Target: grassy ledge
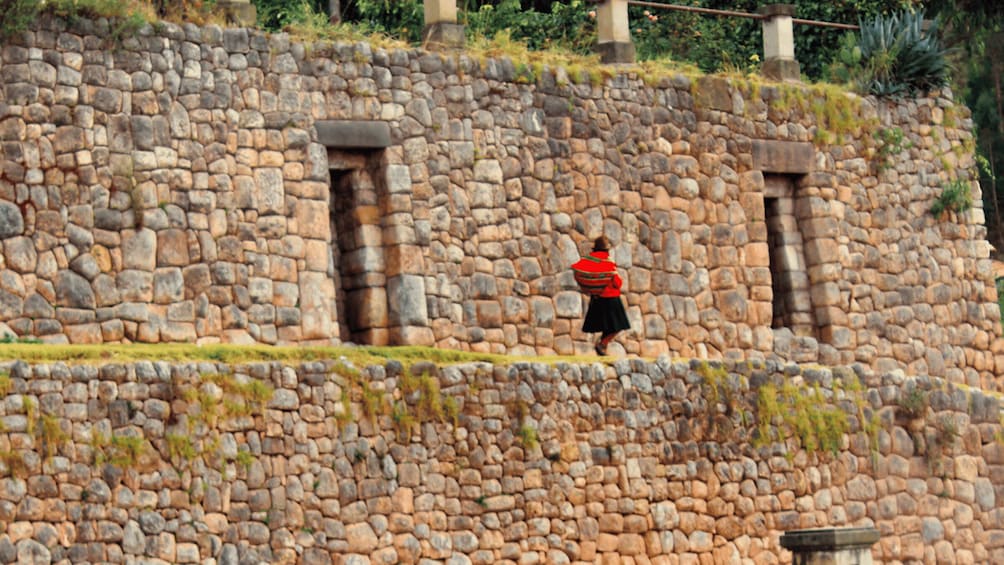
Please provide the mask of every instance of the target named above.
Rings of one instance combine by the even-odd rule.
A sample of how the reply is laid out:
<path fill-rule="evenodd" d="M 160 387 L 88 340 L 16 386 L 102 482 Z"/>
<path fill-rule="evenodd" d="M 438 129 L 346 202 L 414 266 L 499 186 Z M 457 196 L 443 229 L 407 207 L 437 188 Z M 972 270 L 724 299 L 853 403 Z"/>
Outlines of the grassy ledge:
<path fill-rule="evenodd" d="M 259 345 L 249 346 L 235 345 L 149 344 L 106 345 L 58 345 L 13 343 L 0 345 L 0 362 L 21 360 L 30 363 L 64 362 L 74 364 L 99 364 L 136 361 L 211 361 L 229 363 L 276 361 L 295 363 L 332 359 L 348 361 L 357 366 L 382 365 L 391 360 L 398 361 L 407 366 L 420 361 L 432 362 L 438 365 L 448 365 L 472 362 L 486 362 L 499 365 L 533 361 L 546 364 L 612 362 L 614 358 L 600 359 L 594 356 L 542 356 L 526 357 L 458 351 L 416 346 L 384 347 L 334 347 L 316 346 L 286 347 Z"/>

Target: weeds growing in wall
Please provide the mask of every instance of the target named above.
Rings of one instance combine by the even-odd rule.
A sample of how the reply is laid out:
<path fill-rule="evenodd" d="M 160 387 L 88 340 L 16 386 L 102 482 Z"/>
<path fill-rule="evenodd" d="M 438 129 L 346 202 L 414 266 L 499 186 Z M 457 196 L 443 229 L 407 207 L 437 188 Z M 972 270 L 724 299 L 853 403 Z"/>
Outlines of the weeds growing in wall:
<path fill-rule="evenodd" d="M 792 458 L 799 449 L 811 455 L 834 455 L 846 449 L 853 434 L 862 434 L 873 456 L 879 454 L 879 437 L 884 425 L 877 409 L 873 408 L 868 398 L 870 392 L 857 377 L 851 374 L 838 376 L 835 371 L 831 390 L 798 378 L 791 380 L 772 380 L 756 386 L 748 386 L 739 375 L 727 372 L 722 365 L 714 362 L 701 362 L 694 371 L 703 378 L 701 384 L 703 396 L 708 402 L 709 416 L 731 414 L 732 426 L 748 425 L 743 419 L 749 415 L 753 433 L 750 443 L 755 447 L 782 445 L 786 457 Z M 939 412 L 933 409 L 932 394 L 956 396 L 961 388 L 971 395 L 969 389 L 935 378 L 932 384 L 921 388 L 915 383 L 902 387 L 895 405 L 895 415 L 913 440 L 915 455 L 923 457 L 932 476 L 946 476 L 946 463 L 958 447 L 964 434 L 963 417 L 957 410 L 942 407 Z M 734 432 L 716 422 L 713 428 L 719 438 L 735 438 Z M 1004 433 L 999 433 L 997 440 L 1004 444 Z"/>
<path fill-rule="evenodd" d="M 947 212 L 962 213 L 972 208 L 973 204 L 971 181 L 957 178 L 950 181 L 943 187 L 941 192 L 935 199 L 931 206 L 930 212 L 934 216 L 939 219 Z"/>
<path fill-rule="evenodd" d="M 451 423 L 456 428 L 459 424 L 459 403 L 455 398 L 443 395 L 437 377 L 425 371 L 416 376 L 406 369 L 398 378 L 398 388 L 394 391 L 387 391 L 370 383 L 361 372 L 350 363 L 340 362 L 333 367 L 332 372 L 343 380 L 340 401 L 341 407 L 336 419 L 341 425 L 353 419 L 353 406 L 358 405 L 365 420 L 378 425 L 381 418 L 389 418 L 398 440 L 403 442 L 409 439 L 417 426 L 427 422 Z"/>
<path fill-rule="evenodd" d="M 932 476 L 943 477 L 947 475 L 949 462 L 955 453 L 966 430 L 963 426 L 964 418 L 956 410 L 944 410 L 944 402 L 940 403 L 943 411 L 937 413 L 934 407 L 936 403 L 931 399 L 935 395 L 946 395 L 950 398 L 961 390 L 965 392 L 967 406 L 971 406 L 973 391 L 965 386 L 938 379 L 922 388 L 915 383 L 900 393 L 897 403 L 897 415 L 904 420 L 914 446 L 914 453 L 923 457 Z M 1004 417 L 1000 417 L 998 430 L 994 435 L 994 441 L 1004 444 Z M 983 393 L 992 395 L 1000 397 L 994 393 Z"/>
<path fill-rule="evenodd" d="M 899 399 L 898 405 L 901 411 L 907 418 L 913 420 L 925 418 L 929 404 L 929 398 L 927 392 L 916 387 L 912 387 L 904 392 Z"/>
<path fill-rule="evenodd" d="M 148 444 L 145 438 L 139 435 L 115 434 L 105 435 L 92 431 L 90 446 L 92 450 L 94 466 L 100 466 L 106 463 L 121 469 L 133 469 L 139 464 L 140 459 L 148 453 Z"/>
<path fill-rule="evenodd" d="M 876 144 L 874 162 L 876 172 L 881 172 L 886 170 L 895 165 L 894 158 L 904 151 L 912 147 L 912 143 L 905 138 L 903 130 L 898 127 L 893 127 L 889 128 L 881 128 L 877 129 L 873 132 L 872 137 Z"/>
<path fill-rule="evenodd" d="M 530 451 L 539 446 L 540 442 L 539 434 L 531 415 L 531 408 L 525 401 L 520 398 L 516 398 L 507 403 L 507 411 L 511 423 L 514 427 L 514 435 L 525 450 Z"/>
<path fill-rule="evenodd" d="M 0 344 L 38 344 L 42 343 L 41 339 L 30 337 L 20 336 L 16 336 L 10 333 L 4 333 L 0 338 Z"/>
<path fill-rule="evenodd" d="M 702 388 L 708 407 L 707 415 L 709 428 L 720 437 L 730 437 L 736 425 L 745 426 L 749 421 L 748 411 L 743 408 L 743 397 L 749 392 L 748 384 L 745 379 L 731 380 L 728 372 L 722 364 L 703 361 L 697 366 L 696 372 L 703 378 Z M 734 424 L 733 418 L 738 416 L 739 422 Z"/>
<path fill-rule="evenodd" d="M 222 428 L 243 427 L 237 421 L 262 415 L 267 404 L 274 395 L 274 388 L 265 381 L 251 378 L 242 379 L 229 373 L 202 374 L 190 381 L 172 378 L 173 397 L 184 402 L 184 411 L 176 417 L 158 446 L 161 456 L 170 463 L 180 476 L 189 471 L 194 478 L 199 463 L 211 468 L 216 467 L 225 478 L 228 464 L 234 464 L 247 471 L 255 456 L 245 449 L 239 448 L 235 454 L 224 455 L 222 445 Z M 125 436 L 112 436 L 110 444 L 118 458 L 109 462 L 124 467 L 133 467 L 144 454 L 145 442 L 138 446 L 132 444 L 133 437 Z M 194 486 L 189 486 L 189 496 L 196 496 Z"/>
<path fill-rule="evenodd" d="M 69 441 L 70 435 L 62 425 L 62 420 L 53 414 L 41 413 L 34 396 L 20 395 L 20 408 L 25 424 L 24 432 L 31 440 L 32 450 L 45 460 L 50 459 L 64 445 Z M 0 450 L 0 475 L 21 476 L 29 469 L 25 457 L 27 450 L 9 448 Z M 9 373 L 3 370 L 0 374 L 0 399 L 7 397 L 13 388 Z M 0 433 L 8 431 L 0 420 Z"/>
<path fill-rule="evenodd" d="M 536 448 L 539 444 L 539 437 L 536 428 L 528 423 L 522 423 L 518 431 L 518 436 L 522 445 L 529 450 Z"/>
<path fill-rule="evenodd" d="M 757 435 L 753 445 L 761 446 L 776 442 L 783 442 L 789 438 L 796 438 L 801 448 L 810 453 L 825 452 L 836 455 L 842 447 L 844 436 L 851 430 L 846 412 L 831 401 L 817 385 L 803 386 L 786 383 L 779 386 L 770 383 L 761 386 L 757 392 Z"/>
<path fill-rule="evenodd" d="M 856 377 L 850 376 L 842 380 L 834 380 L 832 392 L 825 390 L 817 384 L 810 384 L 803 381 L 766 382 L 752 388 L 740 375 L 731 376 L 721 364 L 702 361 L 696 368 L 696 373 L 701 376 L 703 395 L 708 404 L 708 414 L 711 429 L 720 437 L 732 437 L 734 428 L 752 426 L 754 432 L 750 441 L 755 448 L 796 440 L 797 448 L 812 454 L 835 454 L 844 448 L 846 436 L 855 432 L 864 433 L 872 449 L 876 451 L 879 426 L 878 417 L 867 405 L 864 387 Z M 787 456 L 794 457 L 794 451 L 787 446 Z M 852 424 L 851 415 L 858 424 L 857 430 Z"/>

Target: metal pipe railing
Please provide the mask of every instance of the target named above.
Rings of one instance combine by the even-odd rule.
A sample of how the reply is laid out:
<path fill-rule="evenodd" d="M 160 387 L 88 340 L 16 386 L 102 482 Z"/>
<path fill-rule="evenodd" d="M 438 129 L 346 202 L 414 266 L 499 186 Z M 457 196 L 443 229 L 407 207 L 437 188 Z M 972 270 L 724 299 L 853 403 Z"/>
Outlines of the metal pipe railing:
<path fill-rule="evenodd" d="M 643 0 L 627 0 L 627 4 L 639 6 L 649 7 L 709 15 L 732 17 L 741 17 L 758 20 L 768 19 L 766 15 L 747 12 L 696 7 L 647 1 Z M 840 29 L 853 30 L 859 29 L 858 25 L 793 18 L 792 22 L 798 24 L 809 25 L 819 27 L 828 27 Z"/>
<path fill-rule="evenodd" d="M 773 4 L 762 7 L 760 13 L 704 8 L 644 0 L 589 0 L 598 5 L 596 12 L 597 22 L 597 49 L 604 63 L 629 63 L 635 60 L 635 47 L 631 40 L 628 7 L 632 5 L 717 16 L 748 18 L 761 21 L 763 26 L 764 48 L 764 57 L 762 70 L 765 75 L 783 80 L 798 80 L 800 75 L 797 61 L 794 56 L 794 45 L 792 23 L 849 30 L 860 29 L 855 25 L 794 18 L 795 6 L 788 4 Z M 464 46 L 463 26 L 457 24 L 457 0 L 423 0 L 425 21 L 424 41 L 427 45 Z"/>

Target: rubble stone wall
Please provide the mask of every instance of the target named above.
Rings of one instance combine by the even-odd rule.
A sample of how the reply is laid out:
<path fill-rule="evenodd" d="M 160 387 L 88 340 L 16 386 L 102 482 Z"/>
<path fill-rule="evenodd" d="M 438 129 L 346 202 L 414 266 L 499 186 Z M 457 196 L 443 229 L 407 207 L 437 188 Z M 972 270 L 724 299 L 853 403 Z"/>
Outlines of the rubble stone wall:
<path fill-rule="evenodd" d="M 344 362 L 308 362 L 297 366 L 268 362 L 242 364 L 142 362 L 87 365 L 4 363 L 0 420 L 0 563 L 307 563 L 311 564 L 444 563 L 653 563 L 791 563 L 792 555 L 778 545 L 782 531 L 801 528 L 875 526 L 882 536 L 871 552 L 880 563 L 1004 563 L 1004 524 L 998 499 L 1004 495 L 1004 456 L 997 398 L 928 377 L 860 377 L 853 371 L 767 363 L 676 361 L 663 357 L 656 362 L 621 360 L 610 365 L 466 364 L 440 369 L 421 363 L 406 370 L 396 362 L 357 371 Z M 803 450 L 795 439 L 755 446 L 764 390 L 783 391 L 785 383 L 805 396 L 816 386 L 826 401 L 814 400 L 817 417 L 836 405 L 850 424 L 834 450 Z M 438 413 L 429 400 L 450 399 Z M 256 397 L 248 383 L 268 384 Z"/>
<path fill-rule="evenodd" d="M 365 44 L 298 44 L 283 34 L 166 24 L 110 46 L 107 22 L 51 20 L 0 48 L 0 331 L 57 342 L 397 343 L 522 354 L 589 353 L 591 340 L 579 330 L 586 304 L 566 268 L 603 232 L 612 239 L 632 327 L 613 348 L 640 354 L 864 364 L 882 373 L 895 368 L 993 388 L 1002 366 L 1000 326 L 978 187 L 972 182 L 974 211 L 935 218 L 928 210 L 949 181 L 974 179 L 970 114 L 945 92 L 894 104 L 811 88 L 679 75 L 656 80 L 628 72 L 595 82 L 596 70 L 544 70 L 524 62 L 373 48 Z M 320 141 L 318 123 L 334 119 L 386 125 L 388 143 L 364 137 Z M 775 317 L 774 302 L 788 304 L 792 323 Z M 777 206 L 784 221 L 766 222 L 765 206 Z"/>

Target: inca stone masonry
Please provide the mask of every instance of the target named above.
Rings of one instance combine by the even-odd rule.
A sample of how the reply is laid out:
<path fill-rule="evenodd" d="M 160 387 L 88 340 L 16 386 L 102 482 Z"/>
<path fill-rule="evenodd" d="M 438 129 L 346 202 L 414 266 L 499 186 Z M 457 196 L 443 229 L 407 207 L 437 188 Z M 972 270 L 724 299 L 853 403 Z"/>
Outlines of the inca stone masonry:
<path fill-rule="evenodd" d="M 996 390 L 1004 357 L 977 186 L 975 211 L 935 218 L 928 211 L 948 181 L 973 177 L 969 113 L 944 94 L 893 104 L 792 86 L 754 86 L 712 78 L 615 76 L 598 84 L 512 62 L 347 45 L 304 45 L 242 29 L 165 25 L 112 45 L 107 22 L 45 23 L 0 48 L 0 331 L 52 342 L 405 343 L 521 354 L 591 352 L 579 328 L 584 305 L 567 268 L 600 232 L 613 239 L 635 330 L 620 339 L 626 351 L 654 357 L 580 366 L 532 364 L 352 368 L 345 363 L 2 363 L 0 371 L 0 563 L 467 563 L 770 564 L 792 560 L 777 542 L 782 530 L 873 525 L 882 534 L 871 555 L 887 563 L 1004 563 L 1004 450 L 997 397 L 964 384 Z M 848 427 L 833 447 L 811 449 L 774 414 L 762 436 L 760 400 L 788 385 L 813 399 L 812 416 L 832 408 L 847 416 Z M 453 400 L 454 416 L 417 410 L 431 398 Z M 436 383 L 416 394 L 405 385 L 409 374 Z M 720 358 L 722 362 L 673 361 L 670 356 Z"/>
<path fill-rule="evenodd" d="M 191 363 L 143 362 L 90 365 L 2 363 L 11 387 L 0 398 L 0 473 L 0 563 L 149 563 L 356 565 L 396 564 L 503 565 L 557 564 L 672 565 L 769 565 L 792 562 L 791 553 L 778 546 L 781 532 L 804 528 L 874 526 L 882 537 L 870 550 L 877 563 L 1004 563 L 1004 449 L 998 397 L 928 377 L 858 375 L 849 369 L 806 368 L 774 362 L 672 361 L 664 355 L 656 363 L 624 358 L 609 365 L 471 364 L 437 369 L 430 362 L 406 370 L 395 361 L 360 371 L 370 391 L 363 396 L 345 363 Z M 851 422 L 836 446 L 805 449 L 780 425 L 774 441 L 757 442 L 758 400 L 766 386 L 818 387 L 814 411 L 834 407 Z M 454 399 L 457 417 L 419 416 L 403 382 L 410 375 L 435 381 L 435 397 Z M 247 411 L 235 385 L 263 382 L 272 393 Z M 365 409 L 373 392 L 395 403 L 393 411 Z M 416 419 L 407 425 L 396 415 L 405 404 Z"/>
<path fill-rule="evenodd" d="M 110 46 L 106 22 L 81 22 L 74 30 L 55 20 L 0 49 L 0 242 L 0 321 L 3 331 L 56 343 L 164 342 L 417 344 L 517 354 L 588 353 L 591 342 L 579 330 L 585 304 L 567 268 L 599 233 L 611 237 L 634 330 L 620 339 L 626 351 L 637 354 L 854 363 L 988 386 L 1001 366 L 999 316 L 976 183 L 973 211 L 938 219 L 927 212 L 948 181 L 973 176 L 969 111 L 940 96 L 893 103 L 788 87 L 741 88 L 720 79 L 666 77 L 653 86 L 631 73 L 583 85 L 563 70 L 539 72 L 524 63 L 343 44 L 304 45 L 244 29 L 166 25 Z M 822 122 L 838 97 L 854 110 L 843 133 Z M 880 143 L 880 132 L 898 130 L 906 137 L 902 144 Z"/>

